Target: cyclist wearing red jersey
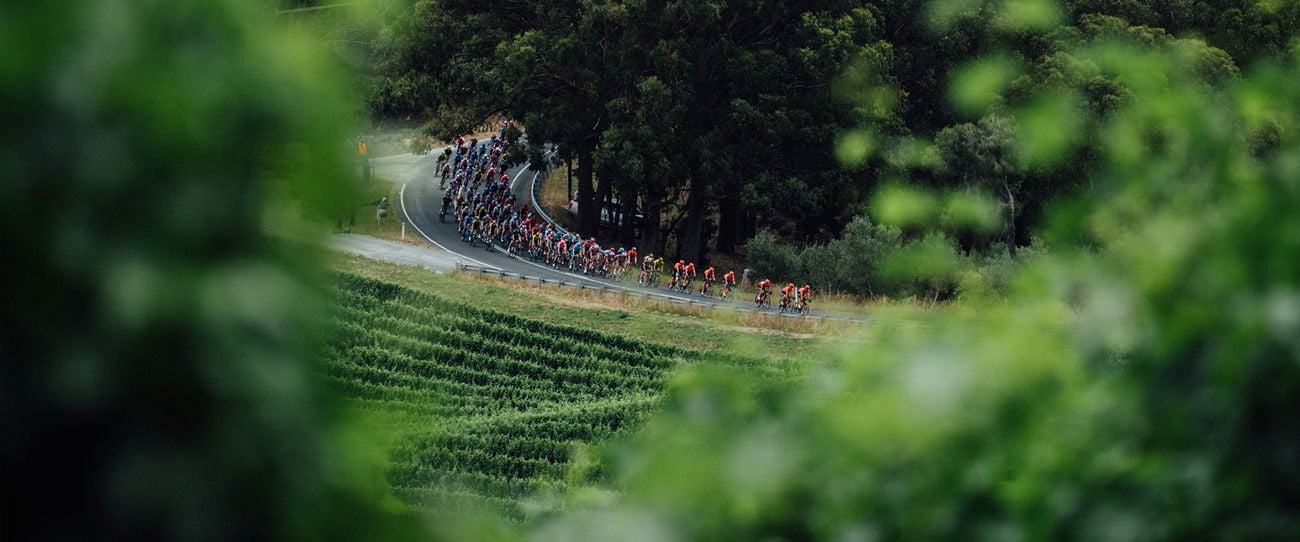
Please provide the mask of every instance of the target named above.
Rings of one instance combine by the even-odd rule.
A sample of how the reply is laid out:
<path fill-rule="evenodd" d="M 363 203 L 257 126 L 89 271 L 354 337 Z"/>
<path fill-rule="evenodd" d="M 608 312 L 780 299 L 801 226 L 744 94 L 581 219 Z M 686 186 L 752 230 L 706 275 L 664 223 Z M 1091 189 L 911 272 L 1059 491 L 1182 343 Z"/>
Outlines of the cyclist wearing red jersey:
<path fill-rule="evenodd" d="M 683 271 L 685 267 L 685 261 L 679 259 L 679 261 L 673 265 L 673 275 L 672 284 L 670 285 L 670 289 L 676 289 L 680 284 L 683 277 Z"/>
<path fill-rule="evenodd" d="M 724 286 L 721 295 L 722 299 L 726 299 L 731 291 L 735 286 L 735 275 L 734 271 L 728 271 L 723 278 Z"/>

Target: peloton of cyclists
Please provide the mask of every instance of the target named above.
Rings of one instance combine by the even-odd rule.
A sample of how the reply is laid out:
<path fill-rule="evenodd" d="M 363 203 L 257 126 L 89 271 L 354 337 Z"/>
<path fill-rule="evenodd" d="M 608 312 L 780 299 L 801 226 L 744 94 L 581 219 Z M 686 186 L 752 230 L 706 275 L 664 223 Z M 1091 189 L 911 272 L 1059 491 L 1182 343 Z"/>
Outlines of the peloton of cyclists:
<path fill-rule="evenodd" d="M 507 143 L 503 133 L 486 140 L 460 137 L 443 153 L 436 165 L 440 184 L 445 183 L 439 219 L 446 220 L 447 213 L 460 232 L 462 240 L 474 246 L 481 240 L 489 249 L 502 248 L 511 253 L 525 253 L 534 260 L 576 272 L 615 278 L 641 264 L 638 283 L 659 286 L 658 278 L 665 270 L 665 259 L 652 254 L 641 258 L 635 247 L 626 250 L 600 247 L 593 238 L 585 239 L 547 223 L 531 211 L 527 204 L 519 204 L 510 185 L 510 178 L 502 161 Z M 694 263 L 680 259 L 672 267 L 671 289 L 707 296 L 715 290 L 716 268 L 710 266 L 704 269 L 703 284 L 694 292 L 690 286 L 696 276 Z M 807 312 L 812 297 L 810 284 L 796 289 L 791 282 L 782 289 L 783 308 Z M 735 272 L 729 271 L 723 276 L 721 298 L 726 299 L 737 287 Z M 755 298 L 756 306 L 768 306 L 772 281 L 764 279 Z"/>

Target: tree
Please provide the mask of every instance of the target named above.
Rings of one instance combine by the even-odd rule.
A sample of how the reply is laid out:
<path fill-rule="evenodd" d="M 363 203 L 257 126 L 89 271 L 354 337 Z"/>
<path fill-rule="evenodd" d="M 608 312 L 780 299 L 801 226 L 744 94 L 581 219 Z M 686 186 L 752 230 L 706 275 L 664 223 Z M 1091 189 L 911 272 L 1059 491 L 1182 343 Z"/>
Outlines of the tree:
<path fill-rule="evenodd" d="M 1132 95 L 1094 126 L 1072 119 L 1081 109 L 1055 109 L 1053 126 L 1076 125 L 1101 133 L 1095 190 L 1076 193 L 1053 228 L 1058 240 L 1083 239 L 1054 247 L 1054 254 L 1021 271 L 1008 299 L 957 309 L 923 329 L 878 334 L 794 384 L 706 363 L 677 379 L 664 408 L 644 431 L 608 452 L 618 495 L 602 502 L 601 510 L 567 512 L 539 532 L 541 539 L 586 539 L 612 519 L 643 532 L 690 539 L 912 539 L 985 538 L 1142 540 L 1147 538 L 1292 539 L 1300 535 L 1295 450 L 1300 449 L 1300 430 L 1293 407 L 1300 388 L 1300 235 L 1300 185 L 1295 182 L 1300 149 L 1296 131 L 1278 132 L 1277 126 L 1300 126 L 1300 62 L 1260 65 L 1223 90 L 1203 85 L 1195 57 L 1178 51 L 1112 43 L 1070 52 L 1114 76 Z M 1005 114 L 1027 128 L 1041 111 L 1012 107 Z M 1258 131 L 1284 140 L 1262 149 L 1251 142 Z M 1055 147 L 1055 159 L 1068 159 L 1071 149 Z M 1154 132 L 1180 137 L 1147 139 Z"/>
<path fill-rule="evenodd" d="M 1004 238 L 1009 256 L 1015 259 L 1017 241 L 1015 224 L 1016 220 L 1017 199 L 1023 180 L 1016 163 L 1015 150 L 1015 132 L 1008 118 L 996 115 L 990 115 L 981 119 L 977 124 L 965 123 L 942 130 L 935 136 L 946 172 L 958 178 L 960 184 L 968 190 L 985 190 L 995 194 L 1004 211 Z"/>

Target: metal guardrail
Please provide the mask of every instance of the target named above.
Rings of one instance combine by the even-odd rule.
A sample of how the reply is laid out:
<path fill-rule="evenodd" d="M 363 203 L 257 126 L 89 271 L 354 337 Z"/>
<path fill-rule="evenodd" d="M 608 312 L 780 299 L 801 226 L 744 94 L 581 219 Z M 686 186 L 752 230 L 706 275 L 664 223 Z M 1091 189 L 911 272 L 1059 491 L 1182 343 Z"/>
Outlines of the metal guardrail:
<path fill-rule="evenodd" d="M 780 313 L 766 312 L 758 309 L 743 307 L 730 307 L 693 300 L 682 299 L 677 297 L 632 289 L 613 285 L 591 285 L 580 282 L 551 279 L 506 271 L 501 269 L 478 266 L 457 262 L 456 267 L 457 271 L 473 273 L 480 279 L 489 276 L 500 279 L 514 278 L 521 282 L 534 282 L 540 287 L 549 284 L 561 289 L 571 287 L 578 291 L 589 290 L 595 291 L 603 296 L 609 293 L 616 293 L 622 298 L 630 297 L 669 302 L 684 306 L 698 306 L 710 312 L 716 309 L 731 310 L 739 313 L 767 315 L 776 318 L 803 319 L 814 319 L 820 324 L 828 322 L 839 322 L 857 324 L 867 324 L 871 319 L 856 319 L 823 315 Z"/>
<path fill-rule="evenodd" d="M 539 201 L 540 191 L 540 184 L 537 179 L 545 172 L 539 171 L 534 174 L 531 184 L 532 184 L 531 194 L 532 192 L 532 205 L 535 211 L 546 223 L 559 230 L 566 236 L 569 232 L 564 228 L 547 213 Z M 550 172 L 550 157 L 548 156 L 546 173 Z"/>

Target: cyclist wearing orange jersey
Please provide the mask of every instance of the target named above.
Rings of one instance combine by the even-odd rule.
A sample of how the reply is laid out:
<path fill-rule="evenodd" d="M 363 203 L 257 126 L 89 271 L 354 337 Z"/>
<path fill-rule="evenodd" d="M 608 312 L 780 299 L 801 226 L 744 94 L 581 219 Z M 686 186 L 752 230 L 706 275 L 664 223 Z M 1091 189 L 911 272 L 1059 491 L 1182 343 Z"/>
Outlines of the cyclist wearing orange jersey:
<path fill-rule="evenodd" d="M 721 298 L 725 300 L 728 296 L 735 285 L 735 276 L 734 271 L 728 271 L 723 278 L 724 287 L 721 293 Z"/>
<path fill-rule="evenodd" d="M 692 262 L 685 265 L 682 270 L 682 276 L 681 287 L 683 292 L 689 292 L 689 287 L 690 279 L 696 276 L 695 264 Z"/>
<path fill-rule="evenodd" d="M 761 306 L 767 303 L 767 298 L 770 291 L 771 285 L 770 279 L 765 279 L 760 282 L 757 285 L 758 290 L 755 299 L 756 306 Z"/>
<path fill-rule="evenodd" d="M 701 288 L 700 295 L 707 295 L 712 283 L 716 282 L 714 267 L 710 266 L 704 270 L 704 283 Z"/>
<path fill-rule="evenodd" d="M 787 286 L 783 287 L 781 291 L 782 297 L 781 295 L 780 306 L 783 310 L 788 307 L 790 302 L 792 301 L 796 291 L 796 289 L 793 283 L 788 283 Z"/>
<path fill-rule="evenodd" d="M 808 306 L 811 301 L 811 285 L 806 284 L 798 290 L 798 298 L 797 307 L 798 311 L 804 313 L 808 312 L 809 308 Z"/>
<path fill-rule="evenodd" d="M 669 289 L 673 289 L 677 288 L 681 281 L 685 264 L 684 260 L 680 260 L 673 265 L 673 276 L 672 283 Z"/>

